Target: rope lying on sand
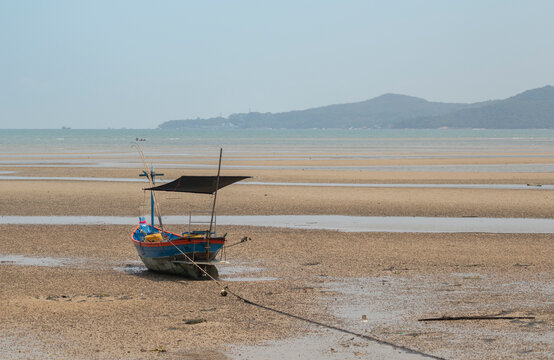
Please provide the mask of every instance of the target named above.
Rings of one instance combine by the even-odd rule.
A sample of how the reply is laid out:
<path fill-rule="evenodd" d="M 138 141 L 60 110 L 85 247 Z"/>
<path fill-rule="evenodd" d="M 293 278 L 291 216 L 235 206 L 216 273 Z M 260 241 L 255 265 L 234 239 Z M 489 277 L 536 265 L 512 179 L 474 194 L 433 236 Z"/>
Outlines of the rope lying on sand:
<path fill-rule="evenodd" d="M 444 358 L 439 357 L 400 345 L 397 345 L 387 341 L 381 340 L 375 337 L 359 333 L 336 326 L 327 324 L 314 320 L 306 318 L 266 306 L 246 299 L 239 295 L 229 291 L 233 295 L 245 303 L 256 306 L 263 309 L 277 313 L 284 316 L 307 322 L 311 324 L 348 334 L 383 345 L 387 345 L 393 347 L 394 349 L 403 351 L 407 353 L 415 354 L 432 359 L 445 360 Z"/>
<path fill-rule="evenodd" d="M 311 324 L 330 329 L 354 336 L 383 345 L 387 345 L 410 354 L 416 354 L 428 358 L 440 360 L 445 360 L 444 358 L 425 353 L 420 351 L 403 346 L 394 344 L 390 342 L 382 340 L 372 336 L 359 333 L 346 329 L 296 315 L 274 308 L 249 300 L 237 293 L 229 289 L 228 285 L 225 285 L 211 275 L 203 268 L 193 260 L 185 253 L 169 240 L 168 240 L 177 250 L 186 257 L 189 262 L 195 266 L 209 278 L 222 288 L 221 293 L 224 297 L 228 292 L 244 303 L 258 307 L 265 310 L 274 312 L 281 315 L 303 321 Z"/>

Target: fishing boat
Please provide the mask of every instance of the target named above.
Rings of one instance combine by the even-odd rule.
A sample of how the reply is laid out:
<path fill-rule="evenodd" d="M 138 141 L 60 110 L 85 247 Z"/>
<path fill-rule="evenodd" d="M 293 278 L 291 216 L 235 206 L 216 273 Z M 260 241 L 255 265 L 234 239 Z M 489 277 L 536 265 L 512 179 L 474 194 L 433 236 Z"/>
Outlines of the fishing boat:
<path fill-rule="evenodd" d="M 226 242 L 226 234 L 220 235 L 216 233 L 215 205 L 219 189 L 250 177 L 251 176 L 220 176 L 222 151 L 220 151 L 218 171 L 216 176 L 201 176 L 185 175 L 163 185 L 155 186 L 155 177 L 164 175 L 158 174 L 152 168 L 148 171 L 144 170 L 141 176 L 146 176 L 151 187 L 144 189 L 151 192 L 151 212 L 150 225 L 144 216 L 139 218 L 139 224 L 132 233 L 132 240 L 143 263 L 149 270 L 183 276 L 195 279 L 210 277 L 218 278 L 218 271 L 215 265 L 222 262 L 218 257 Z M 213 196 L 213 203 L 209 223 L 203 222 L 207 228 L 199 230 L 192 230 L 192 218 L 189 214 L 188 231 L 180 233 L 171 232 L 164 229 L 156 195 L 156 191 L 181 192 L 185 193 L 206 194 Z M 154 223 L 156 213 L 158 220 L 158 225 Z"/>

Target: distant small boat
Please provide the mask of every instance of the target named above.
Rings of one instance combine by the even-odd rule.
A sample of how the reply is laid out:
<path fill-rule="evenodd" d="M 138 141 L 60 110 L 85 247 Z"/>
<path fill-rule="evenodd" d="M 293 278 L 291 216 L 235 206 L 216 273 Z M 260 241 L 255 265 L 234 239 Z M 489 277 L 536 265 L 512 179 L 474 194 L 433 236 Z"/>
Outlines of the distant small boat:
<path fill-rule="evenodd" d="M 249 176 L 220 176 L 221 160 L 221 151 L 217 176 L 183 176 L 169 183 L 153 187 L 155 176 L 164 174 L 156 174 L 151 168 L 149 172 L 145 171 L 140 175 L 147 177 L 151 186 L 145 190 L 151 190 L 151 223 L 147 224 L 145 217 L 139 218 L 139 224 L 132 233 L 132 240 L 142 261 L 149 270 L 179 275 L 195 279 L 205 278 L 206 273 L 215 278 L 219 276 L 215 265 L 221 262 L 216 259 L 218 254 L 226 242 L 226 234 L 221 236 L 217 235 L 215 230 L 215 206 L 218 190 L 226 186 L 251 177 Z M 189 219 L 189 231 L 179 234 L 164 230 L 159 212 L 155 195 L 155 191 L 162 191 L 181 192 L 213 195 L 213 205 L 209 225 L 205 223 L 207 230 L 191 230 L 191 224 Z M 159 226 L 154 226 L 154 215 L 157 211 Z"/>

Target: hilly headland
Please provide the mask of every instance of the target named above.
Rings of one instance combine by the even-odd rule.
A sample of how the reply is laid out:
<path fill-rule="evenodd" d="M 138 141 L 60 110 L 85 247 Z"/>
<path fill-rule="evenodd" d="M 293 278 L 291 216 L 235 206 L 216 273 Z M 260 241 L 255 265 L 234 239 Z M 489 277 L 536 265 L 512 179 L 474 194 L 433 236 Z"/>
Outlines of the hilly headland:
<path fill-rule="evenodd" d="M 549 86 L 528 90 L 503 100 L 492 100 L 474 103 L 452 103 L 432 102 L 418 97 L 396 94 L 386 94 L 361 102 L 332 105 L 308 109 L 277 113 L 252 112 L 233 114 L 226 117 L 218 117 L 202 119 L 169 120 L 158 126 L 162 129 L 202 128 L 258 128 L 315 129 L 332 128 L 339 129 L 362 128 L 392 128 L 401 129 L 405 128 L 420 129 L 453 128 L 514 129 L 533 129 L 554 128 L 554 86 Z"/>

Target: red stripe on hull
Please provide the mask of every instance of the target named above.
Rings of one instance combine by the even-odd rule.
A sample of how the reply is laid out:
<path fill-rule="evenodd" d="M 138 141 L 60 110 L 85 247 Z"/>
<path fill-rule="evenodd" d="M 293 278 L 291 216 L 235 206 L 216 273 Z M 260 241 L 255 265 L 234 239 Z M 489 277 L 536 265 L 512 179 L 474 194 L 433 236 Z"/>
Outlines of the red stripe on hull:
<path fill-rule="evenodd" d="M 208 241 L 204 238 L 187 238 L 179 240 L 172 240 L 173 245 L 194 244 L 198 244 L 203 243 Z M 133 236 L 131 236 L 131 240 L 136 244 L 140 246 L 151 247 L 173 246 L 170 242 L 164 241 L 166 242 L 151 243 L 147 242 L 143 242 L 135 240 Z M 226 239 L 224 238 L 210 238 L 209 241 L 215 244 L 224 244 Z M 164 231 L 165 233 L 174 235 L 175 237 L 180 235 L 168 231 Z M 135 229 L 132 234 L 136 232 L 140 225 L 138 225 Z M 161 229 L 154 227 L 160 231 Z"/>
<path fill-rule="evenodd" d="M 152 243 L 146 242 L 140 242 L 134 239 L 132 239 L 134 243 L 138 244 L 139 246 L 150 247 L 154 247 L 171 246 L 176 245 L 191 244 L 195 244 L 206 243 L 208 239 L 202 238 L 200 239 L 192 239 L 174 240 L 170 242 L 168 241 Z M 209 241 L 210 243 L 219 244 L 225 244 L 225 238 L 210 238 Z"/>

